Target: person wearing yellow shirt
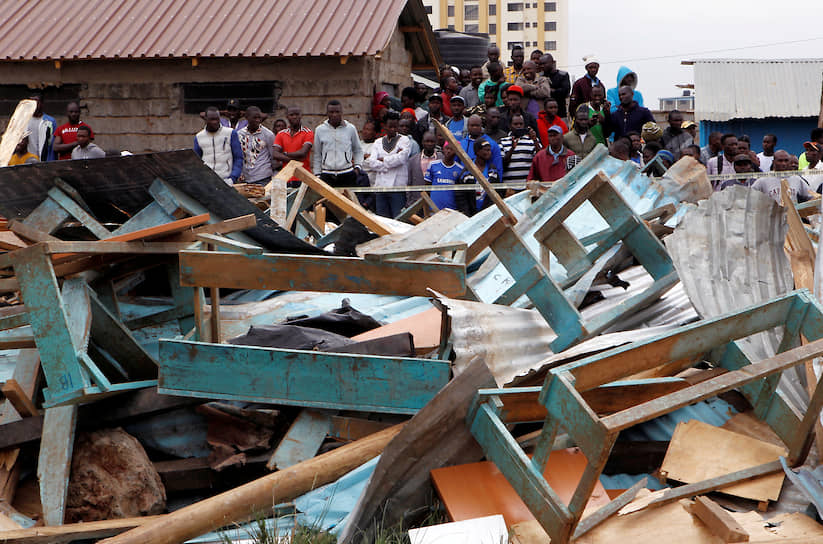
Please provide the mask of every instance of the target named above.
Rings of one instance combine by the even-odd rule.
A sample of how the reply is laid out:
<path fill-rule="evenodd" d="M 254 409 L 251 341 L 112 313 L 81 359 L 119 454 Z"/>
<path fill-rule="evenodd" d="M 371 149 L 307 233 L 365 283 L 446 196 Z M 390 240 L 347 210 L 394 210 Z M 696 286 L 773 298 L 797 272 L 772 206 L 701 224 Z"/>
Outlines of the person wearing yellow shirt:
<path fill-rule="evenodd" d="M 27 131 L 16 147 L 12 156 L 7 166 L 13 166 L 40 162 L 38 156 L 28 151 L 29 135 L 30 135 Z"/>

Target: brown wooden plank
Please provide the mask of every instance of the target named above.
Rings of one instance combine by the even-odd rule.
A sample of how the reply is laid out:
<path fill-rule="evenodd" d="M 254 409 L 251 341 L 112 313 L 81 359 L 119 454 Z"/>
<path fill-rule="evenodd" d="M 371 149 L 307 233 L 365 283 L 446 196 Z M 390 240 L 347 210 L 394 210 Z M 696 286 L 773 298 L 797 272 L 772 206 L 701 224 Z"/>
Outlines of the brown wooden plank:
<path fill-rule="evenodd" d="M 691 420 L 677 425 L 668 450 L 660 471 L 662 477 L 684 483 L 694 483 L 774 461 L 787 452 L 784 448 L 722 429 L 697 421 Z M 723 493 L 758 501 L 777 500 L 785 474 L 778 473 L 758 478 L 751 481 L 723 488 Z"/>
<path fill-rule="evenodd" d="M 749 535 L 741 525 L 723 508 L 705 496 L 700 496 L 696 498 L 692 508 L 692 513 L 700 519 L 711 531 L 726 543 L 745 542 L 749 542 Z"/>
<path fill-rule="evenodd" d="M 299 161 L 292 161 L 288 164 L 296 163 L 294 170 L 294 174 L 298 179 L 344 212 L 358 221 L 378 235 L 383 235 L 390 234 L 394 231 L 381 222 L 372 214 L 366 210 L 358 203 L 354 202 L 347 198 L 338 191 L 321 180 L 321 179 L 305 169 Z"/>
<path fill-rule="evenodd" d="M 116 535 L 139 526 L 162 518 L 164 516 L 145 516 L 147 517 L 128 518 L 70 524 L 54 527 L 36 527 L 0 532 L 0 542 L 7 544 L 46 544 L 65 543 L 80 540 L 93 540 Z"/>
<path fill-rule="evenodd" d="M 12 405 L 21 417 L 25 418 L 39 415 L 37 408 L 30 397 L 19 383 L 14 379 L 10 379 L 5 382 L 0 390 L 5 397 Z"/>
<path fill-rule="evenodd" d="M 514 226 L 517 222 L 517 218 L 511 209 L 508 205 L 488 181 L 454 136 L 449 129 L 436 120 L 434 121 L 436 127 L 453 148 L 465 168 L 468 169 L 485 191 L 491 200 L 498 208 L 508 224 Z"/>
<path fill-rule="evenodd" d="M 59 239 L 45 232 L 30 226 L 20 221 L 12 220 L 9 224 L 9 230 L 22 237 L 32 242 L 58 241 Z"/>
<path fill-rule="evenodd" d="M 491 461 L 434 469 L 431 474 L 431 478 L 451 520 L 459 521 L 483 516 L 493 512 L 503 514 L 507 527 L 535 518 L 508 481 Z M 547 482 L 565 504 L 569 503 L 587 465 L 585 457 L 578 449 L 552 451 L 544 473 Z M 602 485 L 598 481 L 588 503 L 588 508 L 598 508 L 607 504 L 611 501 Z"/>
<path fill-rule="evenodd" d="M 29 244 L 23 240 L 15 233 L 11 231 L 0 231 L 0 249 L 11 251 L 26 247 L 31 244 Z"/>
<path fill-rule="evenodd" d="M 336 440 L 347 441 L 351 441 L 359 439 L 389 427 L 391 423 L 370 420 L 359 418 L 339 416 L 331 416 L 331 429 L 328 435 Z"/>
<path fill-rule="evenodd" d="M 164 224 L 119 235 L 106 238 L 105 241 L 110 242 L 126 242 L 140 240 L 149 240 L 182 232 L 205 224 L 210 220 L 210 215 L 207 213 L 190 217 Z"/>
<path fill-rule="evenodd" d="M 256 256 L 225 252 L 180 251 L 180 280 L 183 287 L 216 286 L 230 288 L 390 294 L 412 296 L 429 296 L 428 288 L 434 289 L 446 296 L 462 296 L 465 292 L 465 265 L 453 263 L 437 263 L 406 261 L 395 261 L 377 263 L 350 257 L 312 256 L 268 254 Z"/>
<path fill-rule="evenodd" d="M 257 226 L 257 220 L 254 214 L 247 215 L 219 222 L 200 226 L 195 228 L 166 237 L 162 237 L 163 240 L 173 242 L 191 242 L 195 241 L 198 234 L 227 234 L 244 230 Z"/>

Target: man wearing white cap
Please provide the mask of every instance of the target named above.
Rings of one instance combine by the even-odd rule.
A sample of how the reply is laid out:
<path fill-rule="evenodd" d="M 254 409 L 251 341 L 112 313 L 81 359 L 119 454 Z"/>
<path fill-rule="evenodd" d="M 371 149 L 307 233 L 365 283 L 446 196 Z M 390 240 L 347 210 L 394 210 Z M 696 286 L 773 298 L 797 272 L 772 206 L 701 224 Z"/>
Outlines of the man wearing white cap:
<path fill-rule="evenodd" d="M 594 85 L 602 84 L 597 76 L 599 69 L 599 63 L 597 59 L 594 55 L 589 55 L 582 58 L 585 64 L 586 75 L 575 81 L 571 93 L 569 104 L 570 117 L 574 117 L 577 107 L 590 101 L 591 99 L 591 90 Z"/>

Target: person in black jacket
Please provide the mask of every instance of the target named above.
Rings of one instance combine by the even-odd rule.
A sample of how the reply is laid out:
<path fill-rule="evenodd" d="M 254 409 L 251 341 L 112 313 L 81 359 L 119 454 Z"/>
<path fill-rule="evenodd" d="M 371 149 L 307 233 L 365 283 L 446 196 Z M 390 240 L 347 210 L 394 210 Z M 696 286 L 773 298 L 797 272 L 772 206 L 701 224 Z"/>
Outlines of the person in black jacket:
<path fill-rule="evenodd" d="M 542 56 L 540 62 L 544 70 L 543 75 L 550 79 L 551 85 L 551 97 L 557 101 L 558 105 L 558 111 L 557 115 L 563 118 L 568 118 L 567 102 L 571 89 L 571 84 L 569 75 L 567 72 L 557 69 L 556 62 L 551 54 L 546 54 Z"/>
<path fill-rule="evenodd" d="M 619 96 L 620 104 L 617 109 L 611 116 L 612 126 L 614 130 L 614 139 L 616 140 L 631 132 L 641 132 L 643 125 L 648 122 L 654 122 L 654 118 L 649 109 L 638 105 L 637 101 L 634 100 L 634 91 L 630 86 L 626 85 L 619 89 Z"/>

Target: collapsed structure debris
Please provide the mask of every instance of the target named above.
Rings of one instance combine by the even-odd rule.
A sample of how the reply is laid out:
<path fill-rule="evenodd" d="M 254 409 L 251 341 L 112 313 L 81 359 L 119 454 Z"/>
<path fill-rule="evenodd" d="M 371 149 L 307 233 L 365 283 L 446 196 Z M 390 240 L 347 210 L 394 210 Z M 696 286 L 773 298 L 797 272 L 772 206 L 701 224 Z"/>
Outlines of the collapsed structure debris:
<path fill-rule="evenodd" d="M 823 395 L 810 362 L 823 354 L 823 305 L 805 287 L 812 287 L 816 255 L 802 219 L 817 212 L 811 205 L 784 209 L 762 194 L 735 188 L 709 196 L 708 181 L 683 158 L 663 181 L 648 177 L 598 147 L 560 182 L 502 198 L 478 171 L 474 176 L 494 204 L 470 218 L 448 209 L 420 217 L 415 203 L 393 220 L 377 217 L 294 161 L 284 167 L 265 193 L 230 188 L 189 151 L 0 168 L 0 212 L 9 220 L 0 255 L 2 410 L 0 420 L 0 542 L 45 542 L 108 538 L 107 544 L 178 543 L 258 517 L 276 517 L 298 498 L 359 468 L 368 476 L 333 528 L 341 542 L 371 541 L 378 523 L 415 524 L 428 510 L 432 493 L 438 495 L 448 519 L 467 535 L 473 523 L 511 532 L 511 542 L 612 542 L 682 526 L 691 541 L 823 541 L 823 526 L 798 511 L 819 502 L 814 449 Z M 809 498 L 797 509 L 780 508 L 785 487 L 798 485 Z M 770 534 L 762 526 L 775 515 L 784 523 Z M 294 175 L 303 183 L 286 194 L 281 188 Z M 460 156 L 463 148 L 439 125 Z"/>

